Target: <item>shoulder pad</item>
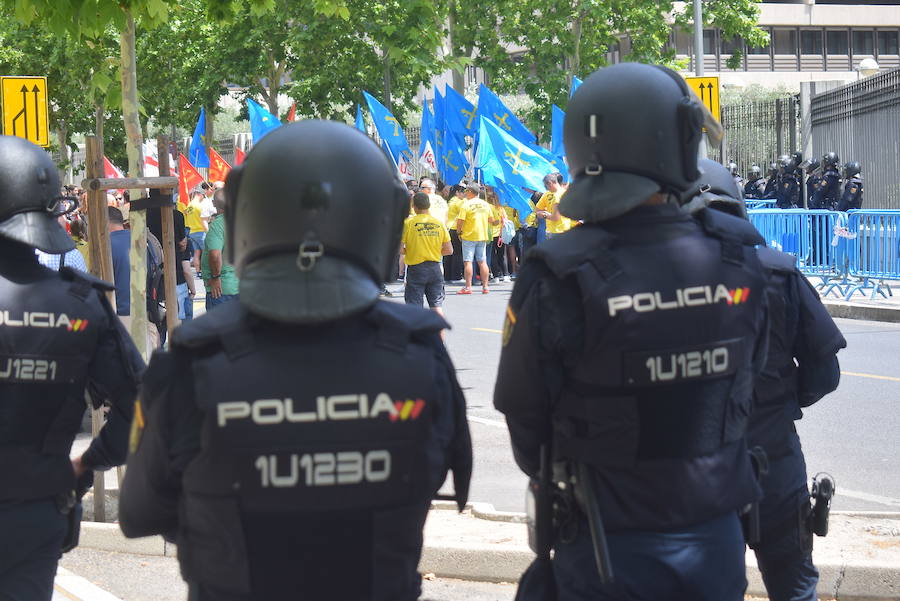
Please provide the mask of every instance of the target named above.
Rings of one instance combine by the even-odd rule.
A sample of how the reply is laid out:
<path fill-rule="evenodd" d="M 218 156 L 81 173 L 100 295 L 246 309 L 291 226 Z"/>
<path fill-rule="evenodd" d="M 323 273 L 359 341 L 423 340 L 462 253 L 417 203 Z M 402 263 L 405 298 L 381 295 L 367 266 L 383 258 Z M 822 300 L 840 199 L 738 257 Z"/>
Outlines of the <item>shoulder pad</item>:
<path fill-rule="evenodd" d="M 528 257 L 540 260 L 549 267 L 551 271 L 559 277 L 564 277 L 571 274 L 583 263 L 592 262 L 611 247 L 615 241 L 615 236 L 596 224 L 578 226 L 562 235 L 556 236 L 539 244 L 529 251 Z"/>
<path fill-rule="evenodd" d="M 373 306 L 368 315 L 371 320 L 378 324 L 390 327 L 397 326 L 411 333 L 424 332 L 438 332 L 443 329 L 450 329 L 451 327 L 445 319 L 432 310 L 388 301 L 379 300 Z"/>
<path fill-rule="evenodd" d="M 746 220 L 713 209 L 705 208 L 693 215 L 700 223 L 706 233 L 714 237 L 722 239 L 736 240 L 743 244 L 750 245 L 764 245 L 765 241 L 752 223 Z"/>
<path fill-rule="evenodd" d="M 64 280 L 74 282 L 83 282 L 103 292 L 115 290 L 115 286 L 107 281 L 103 280 L 81 270 L 69 267 L 63 267 L 58 271 Z"/>
<path fill-rule="evenodd" d="M 763 266 L 771 270 L 789 273 L 796 272 L 796 258 L 792 255 L 762 246 L 757 249 L 758 257 Z"/>
<path fill-rule="evenodd" d="M 183 323 L 172 333 L 172 345 L 190 348 L 198 348 L 219 341 L 223 332 L 235 329 L 249 314 L 240 302 L 230 302 L 213 311 L 208 312 L 199 317 Z"/>

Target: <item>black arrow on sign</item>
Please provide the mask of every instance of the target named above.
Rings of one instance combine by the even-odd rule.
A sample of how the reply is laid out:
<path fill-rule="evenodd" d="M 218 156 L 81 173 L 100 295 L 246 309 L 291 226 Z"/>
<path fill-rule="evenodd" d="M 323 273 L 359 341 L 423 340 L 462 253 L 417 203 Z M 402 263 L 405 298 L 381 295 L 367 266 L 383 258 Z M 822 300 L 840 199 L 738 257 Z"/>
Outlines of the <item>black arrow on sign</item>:
<path fill-rule="evenodd" d="M 13 136 L 17 135 L 17 122 L 21 117 L 24 122 L 24 129 L 25 137 L 27 137 L 28 124 L 27 99 L 28 88 L 24 84 L 21 90 L 22 94 L 22 109 L 13 117 L 12 122 Z"/>
<path fill-rule="evenodd" d="M 34 108 L 35 130 L 35 140 L 40 140 L 39 113 L 38 97 L 39 91 L 39 87 L 35 84 L 32 90 L 34 97 Z"/>

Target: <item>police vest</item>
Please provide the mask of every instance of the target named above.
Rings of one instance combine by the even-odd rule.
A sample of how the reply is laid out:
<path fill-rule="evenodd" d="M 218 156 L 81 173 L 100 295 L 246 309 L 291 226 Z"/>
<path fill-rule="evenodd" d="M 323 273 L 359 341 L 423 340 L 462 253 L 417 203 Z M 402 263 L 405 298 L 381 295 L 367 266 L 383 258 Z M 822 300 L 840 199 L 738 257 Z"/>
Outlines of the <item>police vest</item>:
<path fill-rule="evenodd" d="M 793 278 L 798 276 L 793 256 L 761 246 L 757 252 L 760 261 L 770 274 L 766 288 L 769 318 L 769 341 L 765 366 L 756 379 L 754 387 L 754 406 L 748 430 L 748 444 L 762 446 L 772 461 L 782 458 L 793 450 L 792 439 L 796 437 L 793 422 L 800 417 L 800 409 L 797 397 L 797 367 L 794 361 L 794 351 L 799 315 L 798 299 L 793 289 Z"/>
<path fill-rule="evenodd" d="M 598 225 L 585 225 L 532 251 L 559 278 L 574 278 L 580 292 L 584 318 L 583 347 L 576 357 L 566 358 L 565 382 L 553 414 L 555 455 L 561 460 L 585 462 L 596 469 L 603 520 L 609 530 L 655 530 L 699 523 L 734 511 L 760 494 L 747 459 L 744 434 L 751 407 L 752 381 L 751 361 L 761 324 L 764 278 L 752 245 L 763 242 L 751 223 L 706 209 L 697 214 L 701 225 L 691 222 L 667 229 L 660 227 L 656 244 L 631 245 Z"/>
<path fill-rule="evenodd" d="M 845 211 L 853 209 L 860 209 L 862 204 L 863 182 L 858 176 L 854 176 L 846 182 L 843 194 L 839 204 L 836 210 Z"/>
<path fill-rule="evenodd" d="M 74 488 L 75 484 L 69 453 L 86 407 L 84 392 L 88 375 L 88 367 L 102 333 L 114 317 L 110 306 L 97 291 L 113 290 L 113 286 L 77 270 L 62 268 L 58 274 L 42 269 L 25 278 L 8 279 L 0 275 L 0 420 L 0 467 L 5 482 L 0 489 L 0 501 L 46 498 Z"/>
<path fill-rule="evenodd" d="M 183 328 L 176 333 L 174 345 L 190 351 L 196 401 L 204 414 L 202 449 L 185 471 L 178 546 L 185 579 L 252 599 L 411 600 L 418 598 L 420 581 L 416 570 L 422 544 L 422 529 L 431 499 L 444 480 L 449 462 L 435 433 L 449 431 L 448 420 L 454 419 L 452 408 L 438 405 L 435 375 L 443 368 L 432 347 L 424 345 L 422 335 L 434 336 L 447 324 L 432 312 L 380 301 L 363 315 L 322 326 L 302 328 L 256 319 L 236 302 L 210 316 L 217 319 L 204 330 Z"/>

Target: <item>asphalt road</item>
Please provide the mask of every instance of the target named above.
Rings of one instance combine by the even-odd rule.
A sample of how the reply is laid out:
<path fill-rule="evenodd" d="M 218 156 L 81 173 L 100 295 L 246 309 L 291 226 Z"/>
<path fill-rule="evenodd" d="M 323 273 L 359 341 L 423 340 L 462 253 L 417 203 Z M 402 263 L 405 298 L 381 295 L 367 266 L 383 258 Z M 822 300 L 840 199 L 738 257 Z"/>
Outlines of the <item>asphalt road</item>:
<path fill-rule="evenodd" d="M 874 511 L 900 511 L 900 472 L 897 468 L 900 429 L 900 325 L 852 320 L 837 320 L 849 346 L 839 354 L 843 375 L 838 390 L 807 410 L 806 415 L 797 425 L 806 452 L 809 476 L 825 470 L 835 477 L 838 494 L 832 507 L 841 510 Z M 470 500 L 492 503 L 499 510 L 524 511 L 525 479 L 514 463 L 502 415 L 493 409 L 492 396 L 500 350 L 503 315 L 513 284 L 507 282 L 494 285 L 489 295 L 460 296 L 455 296 L 456 286 L 449 287 L 445 309 L 447 318 L 453 327 L 446 340 L 459 374 L 459 379 L 466 392 L 475 451 L 475 465 Z"/>

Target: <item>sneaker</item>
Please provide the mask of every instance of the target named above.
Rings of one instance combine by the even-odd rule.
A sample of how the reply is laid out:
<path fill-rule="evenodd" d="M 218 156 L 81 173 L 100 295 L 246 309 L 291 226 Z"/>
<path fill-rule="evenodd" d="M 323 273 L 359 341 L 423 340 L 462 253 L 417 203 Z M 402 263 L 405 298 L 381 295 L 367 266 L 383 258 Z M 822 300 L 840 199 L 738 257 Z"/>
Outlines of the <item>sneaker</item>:
<path fill-rule="evenodd" d="M 511 282 L 516 280 L 516 274 L 510 274 L 509 278 Z"/>
<path fill-rule="evenodd" d="M 457 292 L 458 295 L 470 295 L 473 293 L 472 292 L 471 288 L 463 288 L 458 291 Z"/>
<path fill-rule="evenodd" d="M 485 286 L 482 290 L 482 294 L 489 294 L 489 289 L 486 287 Z"/>
<path fill-rule="evenodd" d="M 506 280 L 506 276 L 504 275 L 502 276 L 500 276 L 499 279 L 500 282 L 505 282 Z"/>
<path fill-rule="evenodd" d="M 383 287 L 381 291 L 381 295 L 385 297 L 393 297 L 393 293 L 389 291 L 386 287 Z"/>

